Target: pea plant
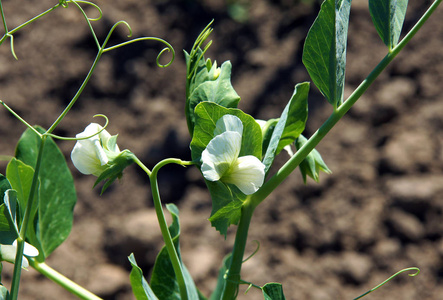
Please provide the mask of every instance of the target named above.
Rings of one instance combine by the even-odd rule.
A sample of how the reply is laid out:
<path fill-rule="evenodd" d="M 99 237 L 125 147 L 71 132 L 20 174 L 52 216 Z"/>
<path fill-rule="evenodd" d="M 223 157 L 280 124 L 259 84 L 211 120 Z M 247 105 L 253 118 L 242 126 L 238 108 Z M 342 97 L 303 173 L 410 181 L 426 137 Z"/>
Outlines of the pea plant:
<path fill-rule="evenodd" d="M 255 209 L 298 167 L 305 182 L 308 176 L 318 182 L 320 172 L 331 173 L 320 154 L 315 148 L 419 30 L 440 4 L 441 0 L 435 0 L 411 30 L 400 38 L 408 4 L 408 0 L 369 0 L 369 11 L 374 25 L 382 41 L 387 47 L 387 54 L 346 100 L 344 96 L 347 39 L 351 0 L 325 0 L 305 40 L 302 59 L 312 81 L 332 107 L 332 114 L 310 138 L 303 136 L 308 114 L 309 82 L 296 83 L 293 93 L 278 119 L 258 120 L 237 108 L 240 98 L 231 84 L 232 65 L 228 60 L 220 65 L 205 56 L 211 42 L 208 38 L 213 30 L 212 22 L 202 31 L 189 51 L 184 51 L 186 66 L 186 96 L 183 102 L 190 137 L 191 162 L 172 157 L 161 161 L 150 169 L 129 150 L 120 150 L 116 135 L 111 135 L 106 129 L 108 117 L 96 114 L 105 121 L 103 126 L 95 122 L 86 126 L 84 131 L 73 137 L 62 137 L 53 133 L 80 97 L 102 56 L 118 48 L 144 40 L 152 40 L 166 45 L 157 58 L 158 67 L 167 67 L 174 61 L 175 53 L 171 45 L 161 38 L 149 37 L 136 38 L 111 46 L 107 45 L 116 27 L 125 26 L 131 31 L 129 24 L 124 21 L 115 23 L 101 42 L 92 25 L 102 17 L 102 10 L 92 2 L 80 0 L 60 0 L 57 4 L 14 29 L 10 29 L 0 0 L 0 8 L 4 34 L 0 40 L 0 45 L 9 41 L 13 59 L 17 59 L 14 49 L 14 36 L 18 31 L 58 9 L 75 6 L 89 27 L 92 38 L 97 48 L 97 55 L 82 84 L 62 113 L 54 119 L 53 124 L 47 129 L 29 124 L 7 104 L 7 99 L 0 99 L 0 105 L 27 127 L 18 142 L 14 156 L 1 155 L 8 163 L 5 175 L 0 175 L 0 276 L 3 262 L 14 263 L 11 287 L 0 285 L 0 299 L 17 300 L 22 269 L 33 268 L 81 299 L 101 299 L 45 264 L 46 258 L 67 238 L 71 230 L 76 196 L 73 178 L 64 157 L 54 140 L 76 142 L 71 154 L 72 163 L 81 173 L 98 177 L 94 186 L 102 183 L 102 193 L 118 178 L 122 178 L 125 167 L 135 164 L 145 172 L 149 181 L 153 202 L 165 245 L 158 254 L 149 282 L 145 278 L 132 253 L 128 258 L 132 269 L 129 279 L 136 299 L 218 299 L 228 300 L 236 298 L 241 284 L 262 290 L 264 299 L 285 299 L 282 284 L 270 282 L 261 287 L 241 277 L 249 226 Z M 220 234 L 226 236 L 230 225 L 236 225 L 236 234 L 232 252 L 222 260 L 216 287 L 209 298 L 201 294 L 181 258 L 179 212 L 174 204 L 166 204 L 166 208 L 172 217 L 172 223 L 167 225 L 157 180 L 160 169 L 169 164 L 199 168 L 212 199 L 212 211 L 208 221 Z M 274 160 L 281 152 L 288 153 L 290 157 L 284 165 L 270 173 Z M 419 270 L 413 267 L 401 270 L 376 287 L 356 298 L 360 298 L 373 291 L 400 273 L 408 271 L 410 276 L 418 275 Z M 168 51 L 172 57 L 169 63 L 161 65 L 158 58 Z M 100 16 L 92 19 L 85 11 L 86 6 L 96 10 Z"/>

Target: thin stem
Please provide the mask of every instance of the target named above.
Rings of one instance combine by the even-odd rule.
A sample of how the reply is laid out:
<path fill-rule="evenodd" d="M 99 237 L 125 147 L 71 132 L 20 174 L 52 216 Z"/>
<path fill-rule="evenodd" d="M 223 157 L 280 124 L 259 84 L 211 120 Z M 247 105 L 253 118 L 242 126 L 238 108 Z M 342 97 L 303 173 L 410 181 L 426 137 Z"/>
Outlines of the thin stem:
<path fill-rule="evenodd" d="M 5 31 L 5 36 L 6 34 L 8 31 L 8 30 L 5 17 L 3 9 L 1 0 L 0 1 L 0 11 L 2 19 L 3 26 Z M 1 41 L 0 43 L 1 45 Z"/>
<path fill-rule="evenodd" d="M 136 156 L 135 158 L 135 163 L 141 167 L 148 175 L 151 183 L 151 187 L 154 205 L 162 236 L 176 276 L 180 291 L 181 299 L 184 300 L 188 299 L 187 291 L 181 263 L 171 237 L 163 210 L 160 197 L 157 178 L 157 175 L 160 168 L 168 164 L 173 163 L 185 166 L 194 164 L 188 161 L 183 161 L 179 159 L 172 158 L 166 159 L 158 163 L 151 172 Z"/>
<path fill-rule="evenodd" d="M 37 271 L 59 285 L 71 293 L 75 295 L 81 299 L 88 300 L 103 300 L 91 292 L 87 290 L 53 269 L 45 263 L 39 263 L 30 257 L 29 261 L 30 265 Z"/>
<path fill-rule="evenodd" d="M 146 172 L 149 177 L 150 177 L 152 172 L 134 155 L 134 160 L 137 165 L 144 171 Z"/>
<path fill-rule="evenodd" d="M 1 100 L 0 99 L 0 104 L 4 106 L 7 110 L 21 122 L 24 124 L 35 133 L 39 136 L 42 137 L 42 134 L 36 130 L 33 126 L 28 123 L 22 118 L 14 111 L 5 103 Z"/>
<path fill-rule="evenodd" d="M 56 120 L 47 131 L 46 133 L 52 133 L 52 132 L 70 110 L 80 96 L 90 79 L 96 66 L 102 55 L 104 46 L 102 46 L 102 47 L 97 54 L 97 55 L 87 75 L 82 84 L 68 105 Z"/>
<path fill-rule="evenodd" d="M 30 190 L 24 214 L 23 221 L 20 228 L 19 236 L 17 239 L 17 249 L 15 262 L 14 266 L 12 284 L 11 282 L 10 300 L 16 300 L 18 296 L 19 285 L 20 281 L 23 254 L 24 246 L 28 224 L 30 219 L 30 215 L 34 202 L 37 191 L 38 182 L 38 178 L 41 165 L 46 137 L 43 137 L 41 140 L 35 168 Z"/>
<path fill-rule="evenodd" d="M 254 203 L 250 201 L 249 197 L 244 203 L 241 210 L 241 215 L 237 231 L 233 250 L 232 255 L 231 262 L 226 280 L 226 284 L 223 295 L 222 300 L 230 300 L 235 299 L 238 293 L 238 287 L 241 282 L 240 277 L 241 270 L 245 248 L 247 240 L 249 227 L 255 207 Z"/>

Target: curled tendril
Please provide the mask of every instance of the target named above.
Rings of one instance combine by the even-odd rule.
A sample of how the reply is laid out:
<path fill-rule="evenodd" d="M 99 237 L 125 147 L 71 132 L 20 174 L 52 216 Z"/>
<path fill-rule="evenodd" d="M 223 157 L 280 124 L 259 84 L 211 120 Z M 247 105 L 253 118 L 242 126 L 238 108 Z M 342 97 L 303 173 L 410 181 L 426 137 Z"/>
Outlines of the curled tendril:
<path fill-rule="evenodd" d="M 109 121 L 108 117 L 102 114 L 96 114 L 98 115 L 94 115 L 93 118 L 98 117 L 102 117 L 106 120 L 105 124 L 101 130 L 89 136 L 80 138 L 74 137 L 63 137 L 50 133 L 46 133 L 42 135 L 46 136 L 50 136 L 50 137 L 62 140 L 70 141 L 73 140 L 75 141 L 80 140 L 85 140 L 90 138 L 100 133 L 105 130 L 108 125 Z"/>
<path fill-rule="evenodd" d="M 253 243 L 254 241 L 257 245 L 257 246 L 253 253 L 246 258 L 247 259 L 244 259 L 242 263 L 244 263 L 254 256 L 257 252 L 258 254 L 258 252 L 260 248 L 260 244 L 257 240 L 253 240 Z"/>
<path fill-rule="evenodd" d="M 376 290 L 391 280 L 395 277 L 402 273 L 410 271 L 415 271 L 415 273 L 409 274 L 408 275 L 412 277 L 416 276 L 420 273 L 420 269 L 416 267 L 409 267 L 411 268 L 406 268 L 401 270 L 394 274 L 384 281 L 375 287 L 354 299 L 353 300 L 361 299 L 363 297 Z"/>
<path fill-rule="evenodd" d="M 161 50 L 157 56 L 156 61 L 157 66 L 162 67 L 162 68 L 167 67 L 171 65 L 175 58 L 175 51 L 169 43 L 162 39 L 154 37 L 145 37 L 137 38 L 111 46 L 106 48 L 106 44 L 107 44 L 112 34 L 115 30 L 118 25 L 123 24 L 128 28 L 129 32 L 128 37 L 132 37 L 132 30 L 129 24 L 125 21 L 119 21 L 113 25 L 108 34 L 102 46 L 103 52 L 107 52 L 118 48 L 127 45 L 137 42 L 148 40 L 152 40 L 160 42 L 166 45 L 167 47 Z M 172 56 L 171 60 L 166 64 L 161 64 L 159 61 L 162 54 L 167 51 L 171 52 Z"/>
<path fill-rule="evenodd" d="M 68 1 L 64 0 L 59 0 L 59 5 L 60 5 L 65 8 L 69 7 L 68 6 Z"/>
<path fill-rule="evenodd" d="M 97 21 L 101 19 L 103 15 L 101 8 L 96 4 L 92 2 L 88 1 L 78 0 L 70 0 L 70 2 L 82 3 L 83 4 L 89 5 L 93 7 L 98 11 L 99 15 L 99 16 L 94 18 L 86 16 L 89 21 Z"/>

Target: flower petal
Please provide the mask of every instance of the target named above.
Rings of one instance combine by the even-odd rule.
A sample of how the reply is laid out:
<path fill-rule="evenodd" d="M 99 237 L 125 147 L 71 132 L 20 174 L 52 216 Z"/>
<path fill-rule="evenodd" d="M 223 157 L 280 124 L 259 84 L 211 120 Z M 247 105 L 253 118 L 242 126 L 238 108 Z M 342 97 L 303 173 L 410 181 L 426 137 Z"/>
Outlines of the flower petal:
<path fill-rule="evenodd" d="M 243 125 L 241 120 L 237 117 L 233 115 L 228 114 L 223 116 L 216 122 L 216 127 L 214 131 L 214 136 L 224 133 L 222 132 L 231 131 L 238 132 L 242 137 L 243 129 Z"/>
<path fill-rule="evenodd" d="M 257 157 L 250 155 L 247 156 L 239 157 L 236 162 L 232 165 L 229 174 L 222 178 L 222 181 L 236 185 L 244 194 L 249 195 L 255 193 L 262 185 L 264 181 L 265 171 L 264 173 L 265 166 Z"/>
<path fill-rule="evenodd" d="M 237 159 L 240 152 L 241 144 L 241 135 L 237 132 L 231 131 L 227 131 L 213 138 L 208 144 L 206 148 L 202 153 L 202 163 L 201 170 L 205 178 L 210 181 L 215 181 L 220 179 Z"/>
<path fill-rule="evenodd" d="M 93 174 L 101 173 L 100 171 L 104 170 L 99 159 L 98 159 L 96 154 L 94 145 L 90 141 L 86 140 L 79 140 L 75 145 L 71 153 L 71 159 L 75 167 L 82 173 L 86 175 Z"/>

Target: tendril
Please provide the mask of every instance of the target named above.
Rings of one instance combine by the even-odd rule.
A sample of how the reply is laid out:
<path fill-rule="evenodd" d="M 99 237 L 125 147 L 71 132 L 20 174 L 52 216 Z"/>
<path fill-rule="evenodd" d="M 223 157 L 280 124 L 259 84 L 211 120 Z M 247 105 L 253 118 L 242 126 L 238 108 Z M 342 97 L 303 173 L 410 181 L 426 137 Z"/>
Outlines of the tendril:
<path fill-rule="evenodd" d="M 148 40 L 158 41 L 166 45 L 166 48 L 162 49 L 157 56 L 156 61 L 157 66 L 162 68 L 167 67 L 171 65 L 175 58 L 175 51 L 171 45 L 166 41 L 162 39 L 154 37 L 145 37 L 137 38 L 111 46 L 106 48 L 106 44 L 107 44 L 112 34 L 115 30 L 118 25 L 123 24 L 128 28 L 129 32 L 128 37 L 132 37 L 132 30 L 129 24 L 125 21 L 119 21 L 113 25 L 108 34 L 102 46 L 103 52 L 107 52 L 121 47 L 127 45 L 137 42 Z M 171 52 L 172 56 L 171 60 L 166 64 L 162 64 L 158 61 L 165 51 Z"/>
<path fill-rule="evenodd" d="M 375 287 L 354 299 L 353 300 L 361 299 L 363 297 L 376 290 L 391 280 L 395 277 L 402 273 L 410 271 L 415 271 L 415 273 L 409 274 L 408 275 L 412 277 L 416 276 L 420 273 L 420 269 L 416 267 L 409 267 L 411 268 L 406 268 L 399 271 Z"/>
<path fill-rule="evenodd" d="M 254 241 L 257 245 L 257 246 L 254 252 L 241 262 L 244 263 L 254 256 L 257 252 L 258 254 L 258 252 L 260 248 L 260 244 L 257 240 L 253 240 L 253 243 Z"/>
<path fill-rule="evenodd" d="M 10 48 L 11 46 L 11 52 L 13 56 L 17 61 L 18 59 L 18 58 L 15 53 L 14 46 L 14 39 L 12 34 L 6 34 L 6 36 L 10 38 L 10 44 L 11 42 Z"/>
<path fill-rule="evenodd" d="M 89 21 L 98 21 L 102 18 L 103 14 L 101 8 L 96 4 L 92 2 L 83 0 L 70 0 L 70 2 L 82 3 L 83 4 L 89 5 L 93 7 L 98 11 L 99 15 L 98 17 L 94 18 L 88 17 L 85 15 Z M 61 1 L 63 0 L 59 0 Z"/>
<path fill-rule="evenodd" d="M 73 0 L 71 0 L 67 2 L 71 2 L 75 4 L 75 5 L 80 11 L 84 17 L 87 23 L 93 37 L 99 50 L 101 49 L 100 44 L 94 30 L 92 26 L 91 21 L 95 21 L 100 19 L 102 16 L 102 12 L 100 8 L 95 4 L 88 1 L 84 1 L 80 0 L 79 1 Z M 79 4 L 80 3 L 82 3 L 90 5 L 96 8 L 99 12 L 99 17 L 97 18 L 89 18 L 84 10 Z"/>
<path fill-rule="evenodd" d="M 75 141 L 80 140 L 84 140 L 89 139 L 99 134 L 103 131 L 105 130 L 108 125 L 109 121 L 108 117 L 102 114 L 96 114 L 98 115 L 94 115 L 93 118 L 98 117 L 103 117 L 105 120 L 105 124 L 101 130 L 89 136 L 85 137 L 78 138 L 76 137 L 64 137 L 56 135 L 51 133 L 46 133 L 42 135 L 46 136 L 49 136 L 53 138 L 61 140 L 70 141 L 74 140 Z"/>
<path fill-rule="evenodd" d="M 59 5 L 60 5 L 65 8 L 69 7 L 68 6 L 68 1 L 64 0 L 59 0 Z"/>
<path fill-rule="evenodd" d="M 0 101 L 0 105 L 2 105 L 14 116 L 26 126 L 37 134 L 38 136 L 42 137 L 42 134 L 36 130 L 33 126 L 28 123 L 13 110 L 5 103 L 1 100 Z"/>

